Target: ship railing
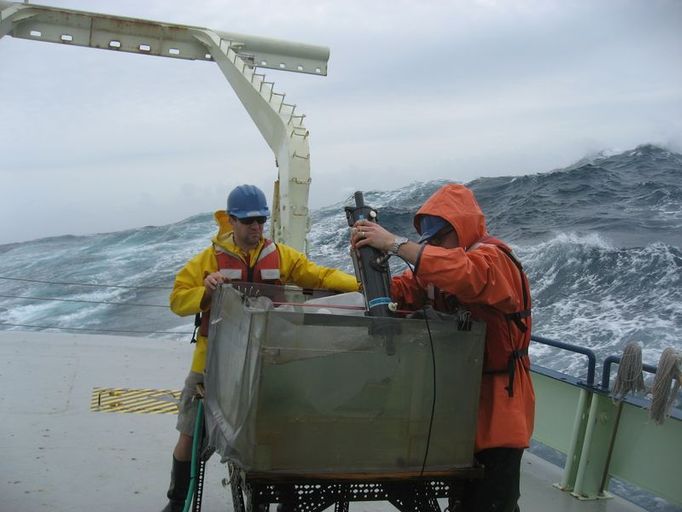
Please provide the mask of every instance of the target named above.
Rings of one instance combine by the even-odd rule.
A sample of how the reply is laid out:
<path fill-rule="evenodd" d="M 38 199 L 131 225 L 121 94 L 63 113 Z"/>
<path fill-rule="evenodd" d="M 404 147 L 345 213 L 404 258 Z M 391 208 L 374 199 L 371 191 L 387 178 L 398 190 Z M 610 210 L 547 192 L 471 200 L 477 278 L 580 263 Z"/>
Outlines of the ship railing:
<path fill-rule="evenodd" d="M 682 446 L 682 415 L 679 410 L 673 410 L 669 420 L 660 425 L 649 418 L 650 401 L 644 396 L 630 396 L 617 401 L 611 397 L 609 386 L 611 366 L 621 360 L 620 355 L 609 356 L 604 360 L 601 382 L 596 383 L 597 356 L 593 351 L 585 347 L 538 336 L 531 336 L 533 342 L 569 351 L 587 358 L 586 377 L 580 378 L 535 364 L 531 367 L 536 396 L 537 417 L 533 439 L 567 456 L 561 481 L 555 486 L 579 499 L 603 499 L 611 496 L 607 490 L 610 478 L 617 477 L 682 507 L 682 489 L 679 485 L 678 458 L 675 447 Z M 644 364 L 642 370 L 656 374 L 656 367 Z"/>
<path fill-rule="evenodd" d="M 618 355 L 611 355 L 604 360 L 601 381 L 601 389 L 608 391 L 610 387 L 610 376 L 611 366 L 615 363 L 620 364 L 622 357 Z M 657 372 L 657 367 L 649 364 L 643 363 L 641 368 L 646 372 L 654 374 Z"/>
<path fill-rule="evenodd" d="M 588 360 L 588 364 L 586 381 L 584 382 L 576 378 L 560 372 L 554 372 L 548 369 L 538 365 L 533 365 L 533 370 L 539 373 L 551 374 L 553 378 L 575 383 L 577 385 L 586 385 L 592 387 L 594 384 L 597 358 L 595 353 L 590 349 L 584 347 L 535 335 L 530 338 L 534 342 L 573 352 L 587 356 Z"/>

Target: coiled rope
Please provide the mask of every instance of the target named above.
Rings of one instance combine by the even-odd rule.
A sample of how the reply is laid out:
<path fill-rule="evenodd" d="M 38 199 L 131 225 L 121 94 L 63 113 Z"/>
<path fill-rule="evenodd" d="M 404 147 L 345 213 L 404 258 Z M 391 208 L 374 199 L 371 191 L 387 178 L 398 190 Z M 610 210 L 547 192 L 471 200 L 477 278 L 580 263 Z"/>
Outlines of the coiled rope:
<path fill-rule="evenodd" d="M 652 399 L 650 411 L 650 418 L 654 420 L 658 425 L 662 424 L 665 418 L 669 416 L 677 395 L 680 389 L 682 378 L 680 354 L 672 348 L 668 347 L 662 353 L 658 365 L 657 370 L 652 388 Z"/>
<path fill-rule="evenodd" d="M 627 394 L 631 392 L 634 393 L 641 392 L 645 390 L 642 361 L 642 353 L 641 346 L 635 342 L 630 342 L 625 346 L 622 357 L 619 364 L 618 372 L 613 385 L 612 394 L 613 399 L 617 401 L 622 401 Z"/>

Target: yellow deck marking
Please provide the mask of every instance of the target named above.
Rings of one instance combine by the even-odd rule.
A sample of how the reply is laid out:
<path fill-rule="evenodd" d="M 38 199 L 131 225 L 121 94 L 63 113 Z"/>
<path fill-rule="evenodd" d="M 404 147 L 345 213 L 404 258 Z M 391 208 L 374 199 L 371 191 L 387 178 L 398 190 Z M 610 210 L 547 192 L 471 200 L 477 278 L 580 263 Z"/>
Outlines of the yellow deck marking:
<path fill-rule="evenodd" d="M 181 391 L 177 390 L 142 389 L 118 388 L 106 388 L 94 387 L 92 392 L 90 410 L 96 412 L 115 412 L 138 413 L 169 414 L 177 414 Z"/>

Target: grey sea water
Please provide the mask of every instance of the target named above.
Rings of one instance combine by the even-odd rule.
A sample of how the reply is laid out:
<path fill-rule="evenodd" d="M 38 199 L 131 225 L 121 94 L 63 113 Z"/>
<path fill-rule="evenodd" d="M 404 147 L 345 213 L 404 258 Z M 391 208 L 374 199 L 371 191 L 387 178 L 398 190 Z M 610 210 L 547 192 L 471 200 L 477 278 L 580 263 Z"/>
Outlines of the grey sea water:
<path fill-rule="evenodd" d="M 644 363 L 656 364 L 664 347 L 682 347 L 682 155 L 649 144 L 620 154 L 592 156 L 564 169 L 515 177 L 482 178 L 469 183 L 486 214 L 490 233 L 511 243 L 530 277 L 534 307 L 534 334 L 593 348 L 600 358 L 619 353 L 626 342 L 637 341 L 644 346 Z M 174 224 L 85 236 L 63 236 L 0 246 L 0 329 L 72 330 L 76 332 L 107 332 L 173 339 L 190 337 L 193 319 L 175 317 L 167 308 L 167 299 L 175 274 L 194 253 L 207 246 L 215 228 L 211 213 L 203 213 Z M 348 230 L 341 202 L 313 212 L 310 236 L 310 258 L 319 263 L 353 271 L 348 249 Z M 365 201 L 380 210 L 380 221 L 389 229 L 414 239 L 412 216 L 424 200 L 444 182 L 415 183 L 397 190 L 365 191 Z M 536 344 L 532 349 L 535 363 L 580 376 L 586 370 L 583 359 Z"/>
<path fill-rule="evenodd" d="M 529 274 L 533 300 L 534 334 L 591 348 L 601 360 L 611 354 L 620 354 L 625 343 L 637 340 L 643 347 L 643 362 L 655 365 L 663 349 L 671 346 L 682 352 L 682 155 L 648 144 L 623 153 L 594 155 L 566 168 L 521 176 L 478 179 L 470 183 L 487 218 L 490 233 L 510 243 Z M 0 329 L 137 335 L 158 343 L 191 339 L 193 317 L 178 318 L 168 310 L 168 297 L 175 274 L 193 254 L 207 246 L 215 228 L 212 213 L 202 213 L 177 223 L 87 236 L 63 236 L 0 246 Z M 349 200 L 314 211 L 309 239 L 311 260 L 353 272 L 348 250 L 348 232 L 343 207 Z M 445 181 L 412 184 L 396 190 L 365 191 L 365 201 L 380 210 L 380 222 L 396 233 L 415 238 L 412 218 L 421 203 Z M 535 343 L 530 347 L 534 363 L 584 379 L 587 367 L 584 358 Z M 620 491 L 649 509 L 669 512 L 677 508 L 627 488 Z M 398 261 L 391 266 L 396 273 L 403 267 Z"/>

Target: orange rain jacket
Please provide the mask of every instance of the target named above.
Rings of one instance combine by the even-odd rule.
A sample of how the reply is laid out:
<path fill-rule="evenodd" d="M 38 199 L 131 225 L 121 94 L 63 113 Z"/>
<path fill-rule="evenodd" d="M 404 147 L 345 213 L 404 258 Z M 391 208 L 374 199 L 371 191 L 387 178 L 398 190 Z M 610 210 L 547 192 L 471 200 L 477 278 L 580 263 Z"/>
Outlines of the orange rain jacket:
<path fill-rule="evenodd" d="M 459 247 L 450 249 L 428 245 L 423 247 L 415 265 L 414 275 L 409 271 L 393 278 L 391 294 L 401 308 L 417 309 L 432 299 L 435 309 L 450 312 L 460 306 L 470 311 L 473 319 L 487 322 L 487 328 L 475 447 L 475 452 L 494 447 L 527 448 L 533 430 L 535 399 L 527 355 L 514 359 L 513 394 L 508 389 L 509 379 L 508 364 L 513 351 L 526 351 L 530 340 L 531 317 L 522 318 L 526 333 L 506 316 L 524 310 L 523 286 L 527 279 L 502 248 L 510 250 L 504 243 L 497 246 L 483 240 L 487 235 L 484 216 L 472 192 L 462 185 L 449 184 L 436 191 L 415 214 L 414 224 L 419 232 L 419 216 L 426 214 L 442 217 L 452 225 L 459 238 Z M 530 309 L 530 296 L 526 307 Z"/>

